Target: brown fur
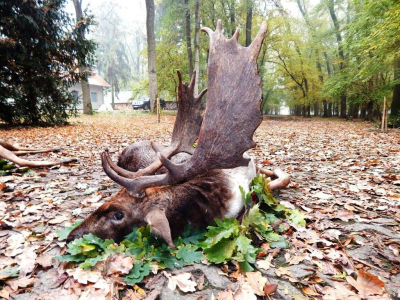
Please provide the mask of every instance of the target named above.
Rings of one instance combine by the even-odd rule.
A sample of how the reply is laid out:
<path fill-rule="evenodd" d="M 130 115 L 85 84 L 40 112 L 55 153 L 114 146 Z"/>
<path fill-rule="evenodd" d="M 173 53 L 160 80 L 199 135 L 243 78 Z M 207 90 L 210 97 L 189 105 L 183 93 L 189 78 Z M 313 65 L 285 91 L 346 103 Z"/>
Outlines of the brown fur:
<path fill-rule="evenodd" d="M 151 224 L 153 231 L 157 232 L 169 243 L 170 238 L 178 236 L 182 231 L 186 224 L 204 228 L 208 225 L 213 224 L 215 218 L 222 218 L 229 208 L 227 201 L 232 195 L 228 188 L 228 183 L 224 175 L 221 170 L 213 170 L 183 184 L 171 187 L 167 186 L 150 188 L 146 189 L 144 197 L 139 199 L 132 196 L 123 188 L 108 201 L 101 206 L 93 213 L 85 219 L 83 223 L 70 233 L 66 241 L 71 241 L 88 233 L 92 233 L 104 239 L 109 238 L 117 242 L 122 241 L 125 235 L 129 234 L 133 227 L 139 227 L 145 225 L 149 221 L 145 218 L 155 211 L 160 211 L 164 212 L 170 227 L 170 232 L 166 232 L 163 228 L 156 227 L 165 227 L 165 224 Z M 123 220 L 119 221 L 115 217 L 117 213 L 123 214 Z"/>

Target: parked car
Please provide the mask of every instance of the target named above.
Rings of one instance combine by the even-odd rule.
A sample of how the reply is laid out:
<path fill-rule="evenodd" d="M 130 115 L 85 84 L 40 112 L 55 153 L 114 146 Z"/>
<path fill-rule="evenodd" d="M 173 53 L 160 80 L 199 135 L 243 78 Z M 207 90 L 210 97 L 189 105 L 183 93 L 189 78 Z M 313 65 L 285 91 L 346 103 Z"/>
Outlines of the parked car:
<path fill-rule="evenodd" d="M 150 108 L 150 99 L 147 97 L 142 97 L 138 99 L 133 101 L 132 104 L 132 108 L 135 110 L 141 109 L 145 110 L 149 110 Z M 160 105 L 162 109 L 164 109 L 166 105 L 165 102 L 165 100 L 161 99 L 160 100 Z"/>
<path fill-rule="evenodd" d="M 132 108 L 135 110 L 141 109 L 145 110 L 149 110 L 150 108 L 150 99 L 146 97 L 142 97 L 138 99 L 133 101 L 132 104 Z"/>

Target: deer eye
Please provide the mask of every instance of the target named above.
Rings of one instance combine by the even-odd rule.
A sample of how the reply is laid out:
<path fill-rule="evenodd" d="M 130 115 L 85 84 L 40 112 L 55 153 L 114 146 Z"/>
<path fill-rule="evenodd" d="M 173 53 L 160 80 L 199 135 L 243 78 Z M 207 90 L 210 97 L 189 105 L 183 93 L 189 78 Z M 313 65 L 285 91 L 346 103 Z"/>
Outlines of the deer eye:
<path fill-rule="evenodd" d="M 116 212 L 114 216 L 115 219 L 118 220 L 124 219 L 122 218 L 124 217 L 123 213 L 120 212 Z"/>

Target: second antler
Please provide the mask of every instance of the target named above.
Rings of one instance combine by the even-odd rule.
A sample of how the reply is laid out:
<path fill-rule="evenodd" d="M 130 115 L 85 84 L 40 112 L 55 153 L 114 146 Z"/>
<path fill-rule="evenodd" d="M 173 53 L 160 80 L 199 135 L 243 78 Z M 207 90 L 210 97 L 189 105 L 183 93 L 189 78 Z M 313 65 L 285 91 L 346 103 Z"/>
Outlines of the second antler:
<path fill-rule="evenodd" d="M 15 145 L 9 143 L 1 139 L 0 140 L 0 158 L 3 158 L 15 163 L 21 167 L 46 167 L 58 165 L 62 164 L 66 164 L 77 161 L 77 159 L 73 158 L 56 161 L 33 161 L 27 160 L 17 156 L 28 154 L 44 153 L 56 151 L 60 151 L 60 147 L 37 149 L 19 147 Z"/>

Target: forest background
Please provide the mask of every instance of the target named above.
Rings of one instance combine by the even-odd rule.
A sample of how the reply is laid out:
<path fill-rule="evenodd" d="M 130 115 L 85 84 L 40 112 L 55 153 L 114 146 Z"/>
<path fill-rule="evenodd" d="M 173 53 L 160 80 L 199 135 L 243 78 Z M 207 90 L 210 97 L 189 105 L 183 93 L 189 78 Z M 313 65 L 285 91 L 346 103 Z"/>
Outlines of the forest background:
<path fill-rule="evenodd" d="M 263 81 L 263 111 L 268 114 L 288 112 L 292 115 L 374 119 L 381 117 L 384 97 L 388 98 L 391 117 L 388 123 L 396 123 L 400 109 L 400 36 L 400 2 L 393 0 L 374 1 L 370 0 L 289 0 L 285 1 L 263 0 L 226 0 L 222 1 L 194 0 L 161 0 L 155 2 L 155 20 L 157 95 L 167 100 L 176 100 L 177 77 L 176 70 L 180 68 L 186 80 L 194 69 L 198 68 L 200 90 L 206 86 L 206 67 L 208 43 L 206 35 L 201 35 L 196 43 L 197 28 L 204 26 L 215 29 L 217 20 L 221 19 L 228 39 L 238 27 L 242 31 L 239 40 L 242 45 L 248 45 L 263 20 L 268 20 L 269 32 L 259 58 L 259 68 Z M 99 23 L 92 33 L 94 40 L 98 43 L 97 56 L 97 69 L 117 90 L 132 90 L 132 99 L 148 94 L 147 47 L 144 19 L 132 17 L 130 22 L 123 22 L 124 6 L 111 1 L 103 1 L 101 5 L 92 8 Z M 146 12 L 143 2 L 132 15 L 144 16 Z M 195 49 L 199 47 L 198 67 L 196 67 L 196 56 Z M 200 15 L 196 19 L 196 8 Z"/>
<path fill-rule="evenodd" d="M 262 110 L 266 114 L 288 113 L 299 116 L 339 117 L 349 119 L 362 118 L 368 120 L 378 120 L 382 114 L 384 98 L 387 98 L 390 113 L 389 124 L 399 124 L 400 100 L 400 3 L 395 0 L 210 0 L 153 0 L 126 2 L 114 0 L 97 1 L 81 0 L 69 1 L 65 0 L 49 1 L 42 0 L 35 8 L 33 2 L 17 1 L 4 1 L 1 17 L 1 57 L 4 67 L 1 71 L 0 119 L 9 124 L 63 124 L 66 119 L 66 112 L 73 101 L 65 88 L 76 80 L 79 73 L 83 78 L 89 69 L 96 71 L 110 83 L 113 101 L 120 91 L 132 91 L 131 99 L 149 95 L 154 109 L 154 100 L 159 97 L 169 101 L 177 101 L 177 81 L 176 70 L 180 69 L 186 81 L 195 69 L 198 77 L 196 92 L 207 86 L 207 69 L 208 41 L 206 35 L 200 33 L 200 27 L 215 28 L 218 19 L 222 20 L 225 35 L 229 38 L 238 27 L 242 31 L 238 42 L 247 47 L 264 20 L 268 21 L 269 31 L 260 54 L 258 64 L 263 84 Z M 91 112 L 89 96 L 83 96 L 84 108 Z"/>

